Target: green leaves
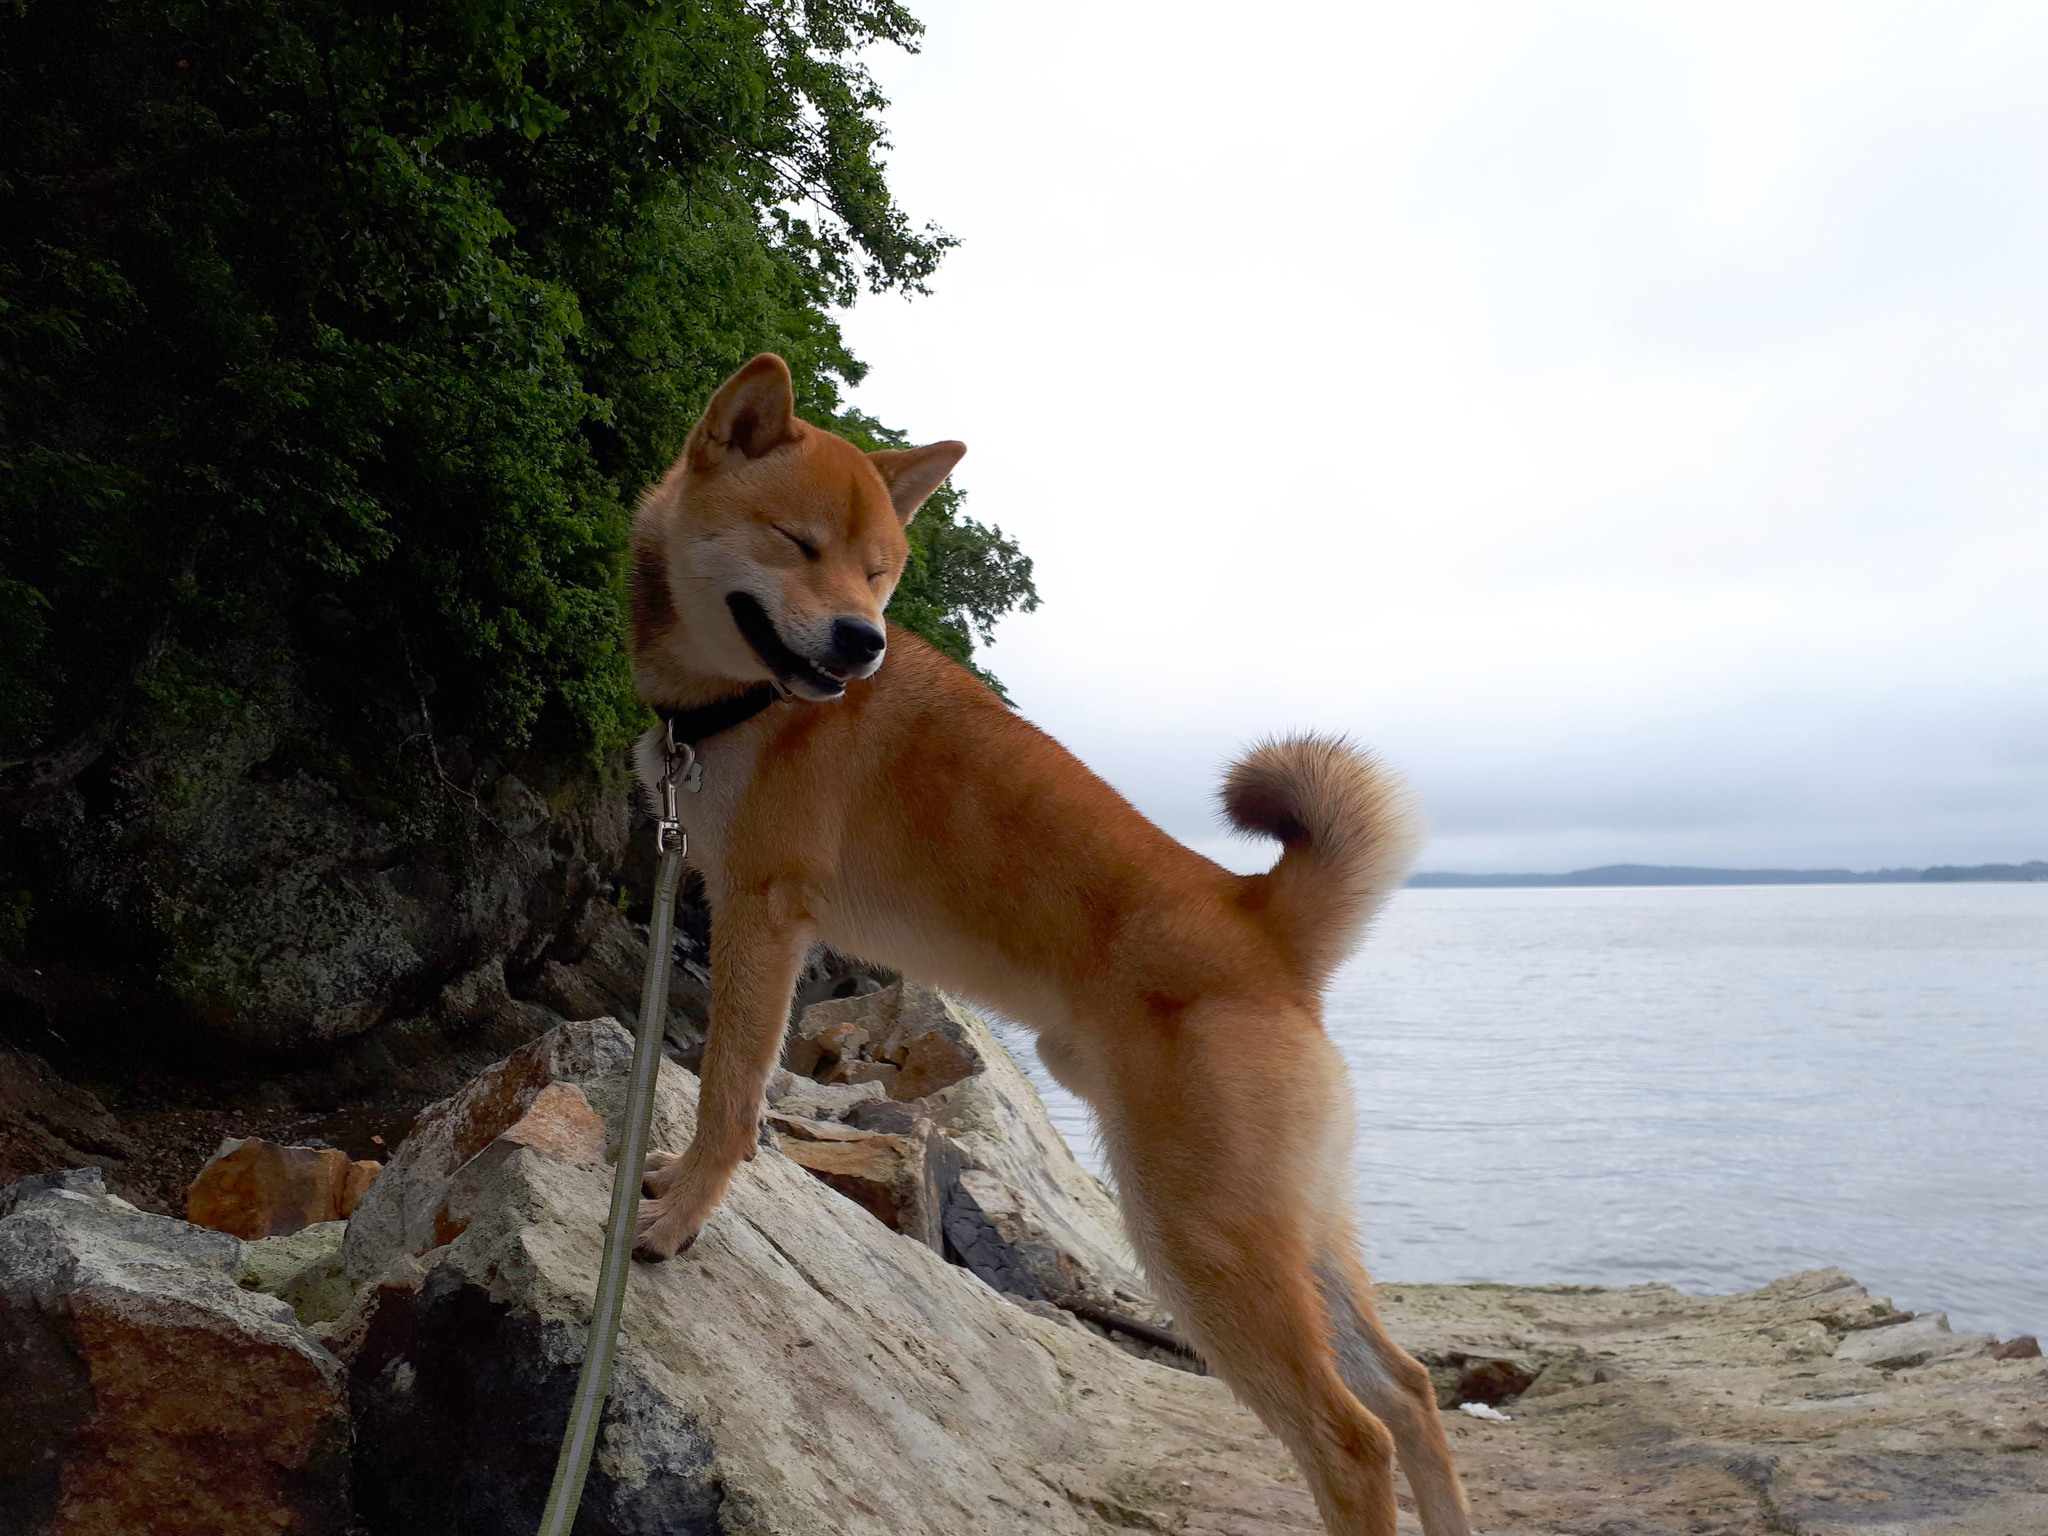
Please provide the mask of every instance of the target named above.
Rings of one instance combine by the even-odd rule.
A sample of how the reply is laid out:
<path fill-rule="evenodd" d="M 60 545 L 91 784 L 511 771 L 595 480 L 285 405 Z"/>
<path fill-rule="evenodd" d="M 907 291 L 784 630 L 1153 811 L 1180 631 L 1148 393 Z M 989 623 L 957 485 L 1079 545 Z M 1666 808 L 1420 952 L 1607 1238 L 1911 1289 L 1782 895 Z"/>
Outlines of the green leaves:
<path fill-rule="evenodd" d="M 782 352 L 815 419 L 838 419 L 840 386 L 861 376 L 830 314 L 864 290 L 919 288 L 951 241 L 910 224 L 885 183 L 880 96 L 857 55 L 875 42 L 911 46 L 920 28 L 899 5 L 855 0 L 25 0 L 0 10 L 0 591 L 8 610 L 0 737 L 10 753 L 59 741 L 107 716 L 166 656 L 287 644 L 316 700 L 391 725 L 432 691 L 437 727 L 505 747 L 608 751 L 639 723 L 622 648 L 620 562 L 632 499 L 665 467 L 711 388 L 757 350 Z M 895 612 L 964 661 L 1001 611 L 1032 603 L 1028 560 L 942 493 L 912 527 L 916 556 Z"/>

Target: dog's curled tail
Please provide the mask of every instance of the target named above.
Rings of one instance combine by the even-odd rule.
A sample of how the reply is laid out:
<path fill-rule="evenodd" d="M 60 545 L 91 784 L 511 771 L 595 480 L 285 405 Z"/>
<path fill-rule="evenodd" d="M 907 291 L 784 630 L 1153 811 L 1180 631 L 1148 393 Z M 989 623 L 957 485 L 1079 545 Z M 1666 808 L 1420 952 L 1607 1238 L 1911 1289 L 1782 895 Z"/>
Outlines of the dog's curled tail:
<path fill-rule="evenodd" d="M 1405 875 L 1422 844 L 1422 820 L 1400 779 L 1342 737 L 1310 735 L 1260 742 L 1228 772 L 1221 793 L 1225 813 L 1240 831 L 1279 839 L 1284 853 L 1270 872 L 1247 879 L 1248 894 L 1306 984 L 1319 989 L 1354 948 L 1366 924 Z"/>

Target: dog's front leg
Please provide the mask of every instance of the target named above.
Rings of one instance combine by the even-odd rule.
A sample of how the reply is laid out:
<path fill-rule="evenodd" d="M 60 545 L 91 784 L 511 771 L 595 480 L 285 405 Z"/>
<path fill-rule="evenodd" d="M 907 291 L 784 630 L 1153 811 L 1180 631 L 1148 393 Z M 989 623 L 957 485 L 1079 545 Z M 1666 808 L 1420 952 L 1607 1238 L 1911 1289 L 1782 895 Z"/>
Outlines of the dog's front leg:
<path fill-rule="evenodd" d="M 757 1144 L 765 1082 L 780 1056 L 798 971 L 814 935 L 793 882 L 770 880 L 716 906 L 712 936 L 712 1005 L 708 1038 L 702 1065 L 696 1133 L 686 1153 L 645 1176 L 643 1190 L 653 1198 L 643 1205 L 634 1256 L 655 1263 L 689 1247 L 723 1195 L 734 1172 Z"/>

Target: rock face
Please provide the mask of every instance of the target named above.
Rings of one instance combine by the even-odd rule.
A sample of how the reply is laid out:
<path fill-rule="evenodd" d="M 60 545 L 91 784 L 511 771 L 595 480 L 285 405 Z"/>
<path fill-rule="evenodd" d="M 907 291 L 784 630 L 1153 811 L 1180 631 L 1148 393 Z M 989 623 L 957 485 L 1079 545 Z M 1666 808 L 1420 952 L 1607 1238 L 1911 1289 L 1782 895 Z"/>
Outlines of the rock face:
<path fill-rule="evenodd" d="M 0 959 L 0 1020 L 12 1038 L 48 1050 L 56 1039 L 177 1058 L 199 1047 L 248 1063 L 283 1054 L 319 1055 L 402 1019 L 425 1019 L 459 1037 L 461 1019 L 436 1019 L 436 994 L 481 967 L 524 981 L 552 959 L 575 961 L 576 930 L 623 860 L 632 814 L 629 790 L 574 765 L 482 759 L 460 740 L 435 740 L 418 693 L 389 696 L 365 678 L 356 709 L 335 716 L 312 704 L 291 654 L 250 648 L 209 660 L 209 690 L 234 704 L 155 706 L 138 692 L 118 724 L 53 756 L 0 771 L 0 889 L 30 895 L 20 950 Z M 367 1071 L 381 1053 L 367 1050 L 349 1068 Z"/>
<path fill-rule="evenodd" d="M 314 1224 L 346 1220 L 378 1174 L 381 1165 L 365 1160 L 353 1162 L 337 1149 L 287 1146 L 250 1137 L 226 1140 L 200 1172 L 187 1193 L 186 1217 L 189 1222 L 248 1240 L 287 1235 Z"/>
<path fill-rule="evenodd" d="M 343 1366 L 302 1329 L 285 1303 L 238 1286 L 244 1244 L 230 1236 L 144 1213 L 107 1194 L 95 1169 L 22 1182 L 0 1195 L 0 1521 L 7 1531 L 107 1536 L 301 1532 L 311 1536 L 342 1536 L 349 1526 L 348 1427 Z"/>
<path fill-rule="evenodd" d="M 1316 1531 L 1312 1506 L 1281 1451 L 1217 1382 L 1137 1361 L 1058 1313 L 1016 1305 L 922 1243 L 894 1231 L 778 1152 L 766 1149 L 742 1170 L 696 1247 L 668 1265 L 636 1268 L 629 1282 L 621 1357 L 583 1516 L 595 1530 L 766 1536 L 958 1536 L 964 1532 L 1097 1532 L 1113 1528 L 1263 1533 Z M 425 1117 L 349 1223 L 345 1261 L 368 1282 L 332 1336 L 350 1363 L 357 1432 L 359 1517 L 374 1536 L 428 1529 L 507 1533 L 529 1529 L 544 1497 L 584 1341 L 609 1189 L 609 1169 L 589 1154 L 602 1144 L 534 1134 L 547 1094 L 616 1121 L 631 1042 L 620 1026 L 599 1020 L 557 1030 Z M 668 1064 L 660 1082 L 654 1140 L 672 1151 L 687 1143 L 695 1118 L 695 1078 Z"/>

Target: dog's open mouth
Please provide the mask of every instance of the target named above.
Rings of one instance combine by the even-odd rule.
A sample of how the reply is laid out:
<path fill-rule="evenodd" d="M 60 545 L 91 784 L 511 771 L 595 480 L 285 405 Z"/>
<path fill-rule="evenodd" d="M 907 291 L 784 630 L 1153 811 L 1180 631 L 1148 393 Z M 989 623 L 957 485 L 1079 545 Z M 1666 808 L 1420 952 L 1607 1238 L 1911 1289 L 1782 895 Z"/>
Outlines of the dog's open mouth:
<path fill-rule="evenodd" d="M 822 669 L 790 648 L 781 638 L 760 602 L 747 592 L 733 591 L 727 595 L 727 605 L 740 632 L 761 661 L 784 684 L 800 684 L 819 697 L 835 697 L 845 691 L 845 678 Z"/>

